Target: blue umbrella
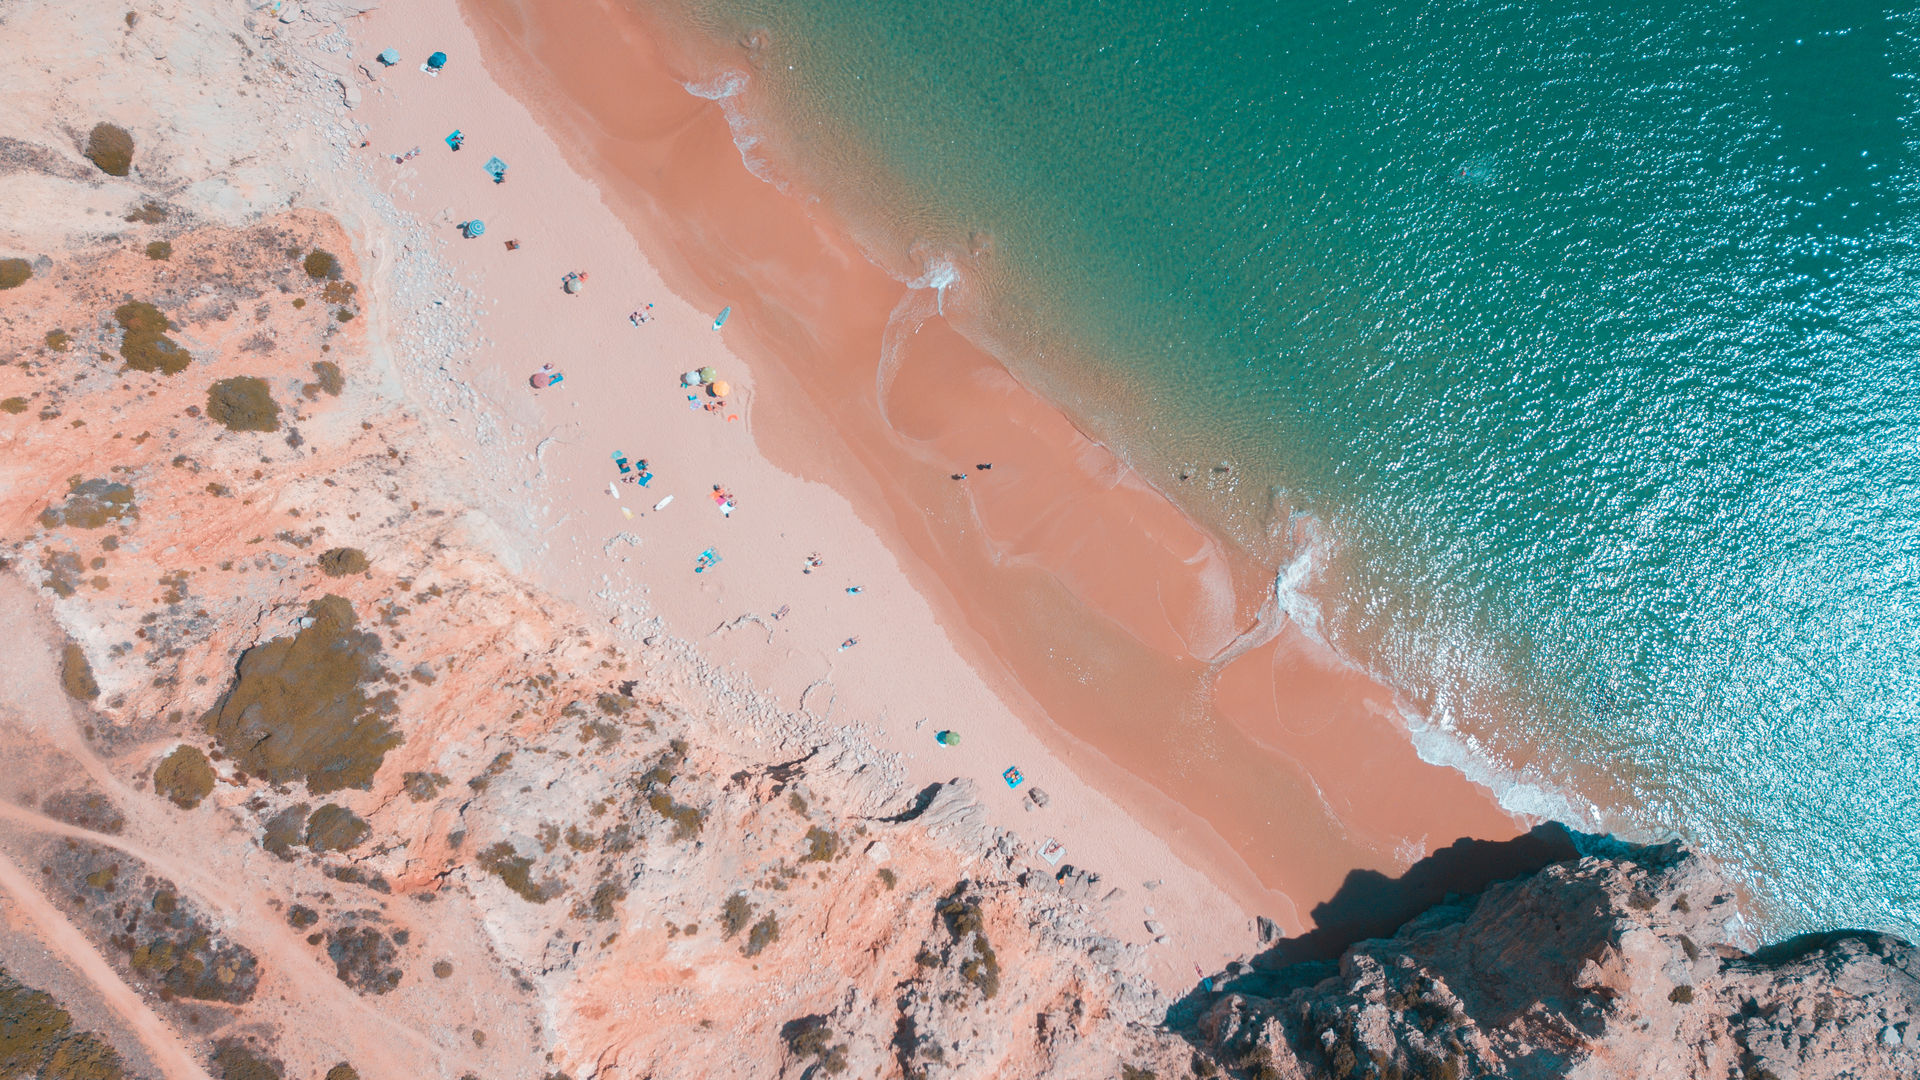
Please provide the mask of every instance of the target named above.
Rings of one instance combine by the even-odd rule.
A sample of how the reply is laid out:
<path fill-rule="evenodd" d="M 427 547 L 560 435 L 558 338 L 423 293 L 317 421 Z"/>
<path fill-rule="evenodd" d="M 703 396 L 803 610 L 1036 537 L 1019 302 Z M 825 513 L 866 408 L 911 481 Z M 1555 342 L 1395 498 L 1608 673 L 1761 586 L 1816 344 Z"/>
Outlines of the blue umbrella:
<path fill-rule="evenodd" d="M 431 69 L 437 71 L 445 65 L 448 59 L 447 55 L 443 52 L 437 51 L 430 55 L 427 61 L 427 66 Z"/>
<path fill-rule="evenodd" d="M 494 155 L 484 164 L 483 168 L 493 179 L 496 184 L 504 182 L 504 177 L 508 167 L 506 162 Z"/>

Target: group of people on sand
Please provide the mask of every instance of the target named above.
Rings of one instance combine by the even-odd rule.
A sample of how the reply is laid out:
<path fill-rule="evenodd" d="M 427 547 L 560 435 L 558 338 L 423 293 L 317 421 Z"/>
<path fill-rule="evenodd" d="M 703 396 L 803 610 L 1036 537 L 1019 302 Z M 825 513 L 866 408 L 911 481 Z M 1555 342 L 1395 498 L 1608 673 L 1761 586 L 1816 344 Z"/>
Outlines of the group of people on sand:
<path fill-rule="evenodd" d="M 639 459 L 630 466 L 623 455 L 616 454 L 615 458 L 620 467 L 622 482 L 644 486 L 653 477 L 647 459 Z M 528 380 L 534 389 L 547 389 L 561 384 L 566 376 L 551 363 L 544 363 Z M 718 413 L 726 408 L 726 383 L 706 382 L 710 397 L 700 405 L 705 412 Z M 730 517 L 737 504 L 736 496 L 723 484 L 713 484 L 711 497 L 723 516 Z M 562 279 L 563 291 L 574 296 L 583 291 L 587 278 L 586 271 L 572 271 Z M 653 302 L 629 312 L 628 321 L 636 328 L 655 319 Z M 709 548 L 701 553 L 695 568 L 696 572 L 706 572 L 721 561 L 717 553 Z M 817 551 L 806 555 L 802 573 L 809 574 L 824 566 L 824 559 Z M 465 141 L 462 133 L 456 132 L 446 140 L 451 149 L 457 151 Z M 839 651 L 844 652 L 860 644 L 858 636 L 849 636 L 840 643 Z M 402 163 L 421 153 L 417 147 L 402 155 L 392 155 L 397 163 Z M 864 586 L 852 585 L 845 588 L 847 595 L 861 595 Z M 974 469 L 983 471 L 992 469 L 991 463 L 978 463 Z M 953 480 L 965 480 L 968 473 L 954 473 Z M 515 243 L 509 243 L 509 251 L 519 246 Z M 784 615 L 788 609 L 783 606 L 779 614 Z"/>

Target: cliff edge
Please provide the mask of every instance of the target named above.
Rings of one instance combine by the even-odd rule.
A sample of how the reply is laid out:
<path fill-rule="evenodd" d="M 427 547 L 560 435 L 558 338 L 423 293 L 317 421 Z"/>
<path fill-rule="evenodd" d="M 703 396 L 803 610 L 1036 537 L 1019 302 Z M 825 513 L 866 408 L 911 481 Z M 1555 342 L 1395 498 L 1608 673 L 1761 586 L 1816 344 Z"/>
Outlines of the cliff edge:
<path fill-rule="evenodd" d="M 1216 1065 L 1258 1078 L 1607 1078 L 1719 1077 L 1770 1080 L 1920 1075 L 1913 1022 L 1920 1007 L 1920 955 L 1907 941 L 1861 930 L 1803 936 L 1751 952 L 1739 947 L 1745 933 L 1730 884 L 1705 860 L 1676 844 L 1638 847 L 1602 841 L 1612 852 L 1555 863 L 1468 897 L 1451 897 L 1413 918 L 1389 938 L 1362 941 L 1345 951 L 1333 972 L 1325 962 L 1235 965 L 1216 999 L 1189 1002 L 1187 1031 L 1204 1049 L 1197 1073 Z"/>

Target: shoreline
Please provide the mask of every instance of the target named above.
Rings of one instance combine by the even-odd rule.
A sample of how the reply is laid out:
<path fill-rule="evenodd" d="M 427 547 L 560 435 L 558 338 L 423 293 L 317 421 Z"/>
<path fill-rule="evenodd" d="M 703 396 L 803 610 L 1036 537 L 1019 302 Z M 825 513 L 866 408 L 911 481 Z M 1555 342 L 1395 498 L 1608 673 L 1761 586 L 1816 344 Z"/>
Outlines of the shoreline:
<path fill-rule="evenodd" d="M 654 259 L 666 252 L 666 286 L 718 306 L 748 294 L 757 302 L 737 309 L 726 338 L 748 338 L 753 438 L 780 467 L 847 494 L 862 522 L 883 524 L 888 547 L 972 668 L 1053 752 L 1173 843 L 1249 909 L 1273 915 L 1292 931 L 1356 869 L 1395 873 L 1420 855 L 1464 836 L 1502 840 L 1520 829 L 1489 793 L 1455 771 L 1419 760 L 1390 693 L 1291 625 L 1259 639 L 1216 672 L 1209 661 L 1256 625 L 1270 572 L 1214 537 L 933 312 L 934 291 L 909 288 L 873 265 L 815 199 L 783 192 L 747 171 L 719 103 L 690 94 L 641 15 L 538 9 L 538 28 L 515 6 L 475 0 L 462 8 L 482 34 L 487 60 L 561 140 Z M 994 458 L 998 470 L 954 484 L 945 473 L 972 458 Z"/>

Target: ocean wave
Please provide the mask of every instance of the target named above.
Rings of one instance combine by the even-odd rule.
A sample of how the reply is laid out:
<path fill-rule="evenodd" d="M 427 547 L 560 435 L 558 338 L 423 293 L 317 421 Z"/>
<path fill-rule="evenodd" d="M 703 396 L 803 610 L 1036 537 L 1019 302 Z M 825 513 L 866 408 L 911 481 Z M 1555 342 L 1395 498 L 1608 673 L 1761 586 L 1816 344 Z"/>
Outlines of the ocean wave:
<path fill-rule="evenodd" d="M 728 125 L 732 141 L 749 173 L 789 197 L 796 194 L 791 185 L 776 172 L 772 159 L 762 151 L 767 142 L 766 127 L 750 112 L 746 102 L 747 92 L 752 84 L 748 74 L 737 70 L 725 70 L 704 81 L 681 82 L 682 87 L 690 96 L 718 103 Z"/>
<path fill-rule="evenodd" d="M 1399 701 L 1396 707 L 1418 757 L 1430 764 L 1450 768 L 1490 791 L 1505 810 L 1531 820 L 1553 820 L 1585 832 L 1606 834 L 1622 826 L 1611 821 L 1599 805 L 1537 780 L 1505 763 L 1476 737 L 1460 730 L 1447 705 L 1438 705 L 1431 714 L 1424 714 Z"/>

